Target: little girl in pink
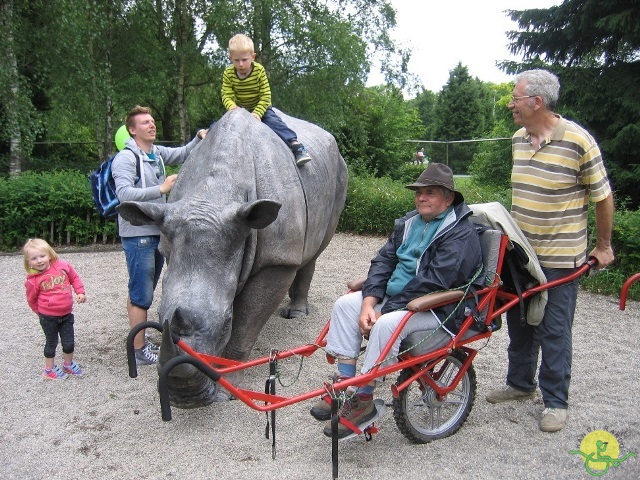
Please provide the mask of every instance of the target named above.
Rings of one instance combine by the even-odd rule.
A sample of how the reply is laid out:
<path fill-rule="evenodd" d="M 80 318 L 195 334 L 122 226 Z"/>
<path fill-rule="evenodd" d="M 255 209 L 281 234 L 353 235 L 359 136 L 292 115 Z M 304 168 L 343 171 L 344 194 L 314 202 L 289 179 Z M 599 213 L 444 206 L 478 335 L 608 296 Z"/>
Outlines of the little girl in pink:
<path fill-rule="evenodd" d="M 73 290 L 77 294 L 77 303 L 84 303 L 86 299 L 84 286 L 80 278 L 72 266 L 67 262 L 59 258 L 56 253 L 46 241 L 41 239 L 29 239 L 23 247 L 24 259 L 24 266 L 27 273 L 27 278 L 25 282 L 27 300 L 31 309 L 38 315 L 46 339 L 44 348 L 45 366 L 42 374 L 45 379 L 60 380 L 72 376 L 81 376 L 83 372 L 82 368 L 73 361 L 74 339 Z M 58 336 L 62 345 L 63 359 L 62 369 L 55 364 L 55 354 L 58 342 Z"/>

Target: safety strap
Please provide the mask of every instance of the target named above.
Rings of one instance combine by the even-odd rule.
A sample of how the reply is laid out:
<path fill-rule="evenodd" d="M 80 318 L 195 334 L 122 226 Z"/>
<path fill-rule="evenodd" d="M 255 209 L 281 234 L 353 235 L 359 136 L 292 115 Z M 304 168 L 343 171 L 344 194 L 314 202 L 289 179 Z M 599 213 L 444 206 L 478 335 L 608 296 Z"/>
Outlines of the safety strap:
<path fill-rule="evenodd" d="M 339 415 L 338 411 L 339 407 L 339 402 L 337 397 L 332 397 L 331 404 L 331 421 L 332 443 L 332 466 L 333 480 L 336 480 L 338 477 L 338 431 Z"/>
<path fill-rule="evenodd" d="M 265 383 L 265 394 L 275 395 L 275 385 L 277 366 L 276 356 L 278 352 L 272 349 L 269 364 L 269 376 Z M 271 424 L 272 446 L 272 459 L 276 459 L 276 418 L 275 416 L 276 412 L 274 408 L 271 412 L 266 412 L 266 420 L 265 437 L 269 440 L 269 428 Z M 265 402 L 266 405 L 269 402 Z"/>
<path fill-rule="evenodd" d="M 513 280 L 513 284 L 519 299 L 520 321 L 520 325 L 522 326 L 526 325 L 526 320 L 525 307 L 524 302 L 522 296 L 522 290 L 513 261 L 513 258 L 507 254 L 506 258 L 506 262 L 510 272 Z"/>

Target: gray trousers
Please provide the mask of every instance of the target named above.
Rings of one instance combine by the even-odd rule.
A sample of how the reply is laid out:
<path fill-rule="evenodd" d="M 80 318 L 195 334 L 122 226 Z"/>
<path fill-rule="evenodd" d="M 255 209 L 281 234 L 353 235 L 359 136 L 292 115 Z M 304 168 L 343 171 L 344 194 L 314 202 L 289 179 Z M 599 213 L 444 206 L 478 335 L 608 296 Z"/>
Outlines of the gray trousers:
<path fill-rule="evenodd" d="M 327 337 L 327 351 L 335 356 L 354 359 L 358 358 L 363 340 L 358 323 L 363 300 L 362 293 L 358 291 L 347 294 L 339 298 L 335 303 L 332 311 L 331 320 Z M 383 314 L 375 323 L 370 333 L 364 356 L 364 360 L 361 371 L 366 374 L 377 364 L 378 358 L 402 319 L 408 313 L 407 309 Z M 432 331 L 440 328 L 440 322 L 435 314 L 431 311 L 415 313 L 409 320 L 395 342 L 383 364 L 385 366 L 396 363 L 401 341 L 413 332 L 420 331 Z M 380 311 L 384 303 L 384 301 L 376 306 L 375 310 Z"/>

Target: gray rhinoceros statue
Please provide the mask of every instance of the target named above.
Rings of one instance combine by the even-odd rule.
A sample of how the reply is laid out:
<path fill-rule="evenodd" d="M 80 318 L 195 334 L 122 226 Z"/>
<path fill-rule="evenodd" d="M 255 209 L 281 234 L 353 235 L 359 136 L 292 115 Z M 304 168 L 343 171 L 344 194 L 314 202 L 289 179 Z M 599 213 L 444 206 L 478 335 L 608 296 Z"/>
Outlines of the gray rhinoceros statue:
<path fill-rule="evenodd" d="M 278 136 L 244 109 L 236 109 L 224 115 L 195 149 L 182 167 L 167 204 L 124 202 L 119 207 L 119 214 L 134 224 L 156 223 L 162 232 L 160 249 L 167 259 L 159 310 L 160 322 L 199 352 L 242 361 L 248 358 L 262 328 L 288 292 L 291 301 L 281 315 L 291 318 L 308 314 L 308 292 L 318 257 L 331 240 L 345 201 L 348 175 L 345 163 L 331 134 L 310 123 L 281 114 L 283 119 L 296 133 L 312 157 L 312 161 L 301 167 L 296 166 L 292 152 Z M 207 377 L 190 365 L 182 364 L 172 370 L 168 380 L 171 403 L 176 407 L 193 408 L 228 399 L 228 395 Z M 159 361 L 159 368 L 179 353 L 165 326 Z"/>

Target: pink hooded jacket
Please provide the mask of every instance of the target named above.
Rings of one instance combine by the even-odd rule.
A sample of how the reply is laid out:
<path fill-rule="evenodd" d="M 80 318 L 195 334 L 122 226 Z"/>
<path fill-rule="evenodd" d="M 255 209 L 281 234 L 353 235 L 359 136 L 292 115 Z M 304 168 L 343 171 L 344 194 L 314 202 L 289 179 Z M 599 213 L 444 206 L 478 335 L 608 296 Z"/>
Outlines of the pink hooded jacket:
<path fill-rule="evenodd" d="M 63 316 L 71 313 L 73 306 L 73 294 L 72 289 L 78 294 L 85 294 L 84 286 L 80 278 L 74 269 L 68 262 L 58 259 L 44 272 L 29 274 L 25 283 L 27 300 L 31 309 L 38 314 L 54 316 Z"/>

